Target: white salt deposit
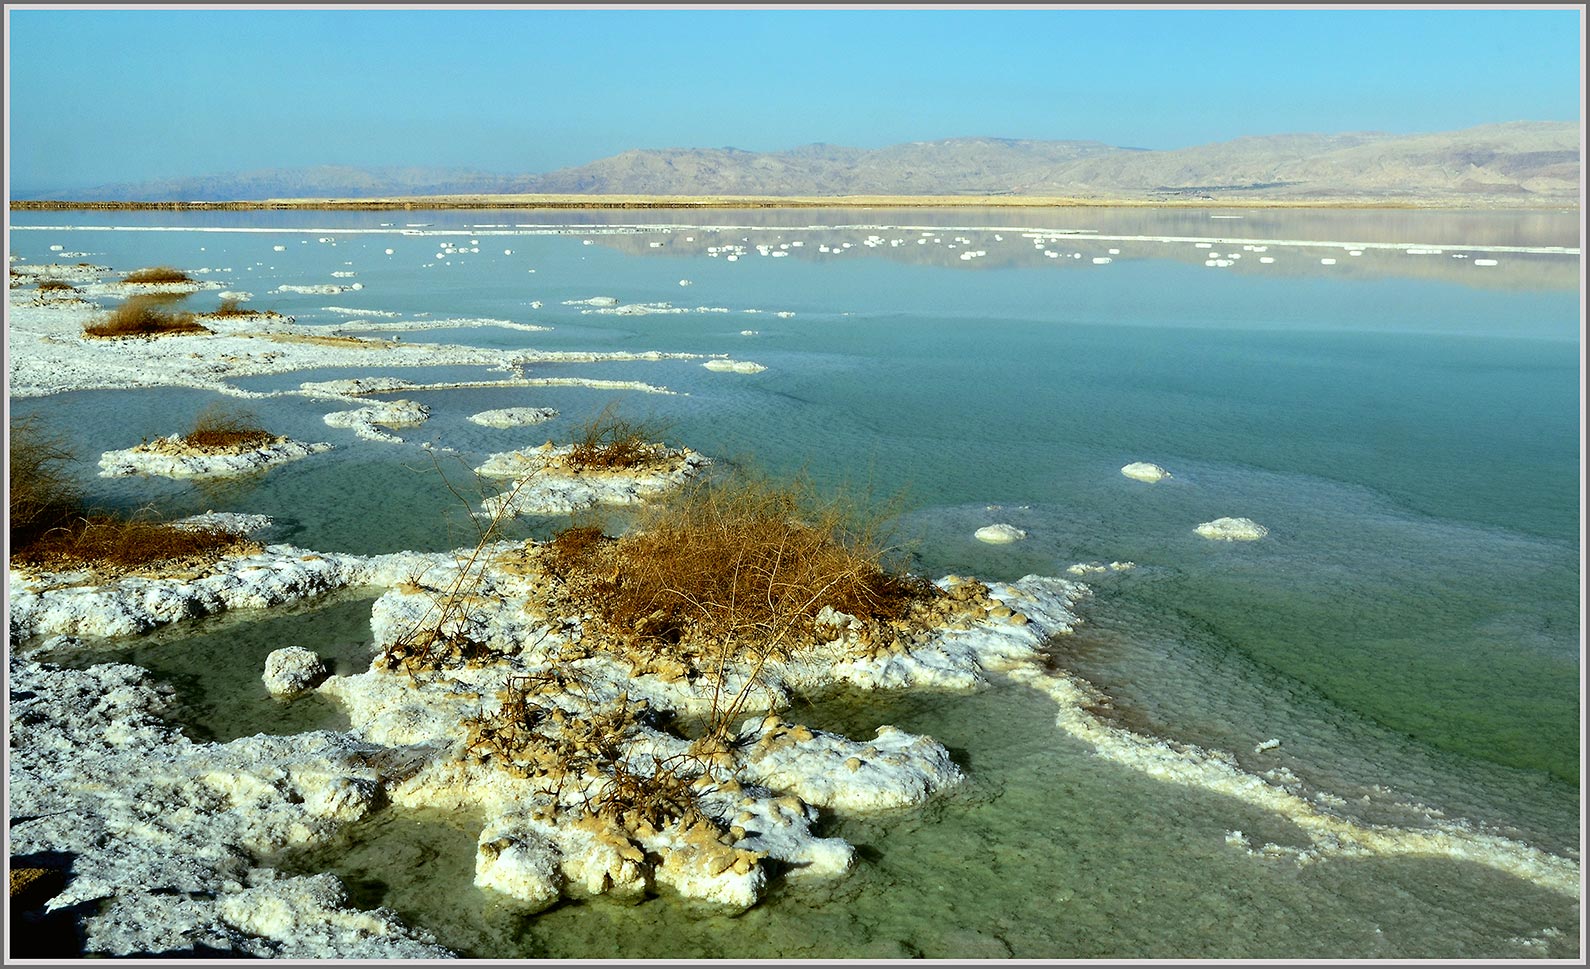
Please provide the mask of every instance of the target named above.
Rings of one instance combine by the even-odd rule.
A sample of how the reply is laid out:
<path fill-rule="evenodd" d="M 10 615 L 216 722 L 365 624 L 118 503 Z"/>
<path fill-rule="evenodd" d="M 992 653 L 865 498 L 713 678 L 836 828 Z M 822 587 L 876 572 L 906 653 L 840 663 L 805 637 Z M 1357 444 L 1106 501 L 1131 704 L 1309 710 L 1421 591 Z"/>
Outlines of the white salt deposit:
<path fill-rule="evenodd" d="M 101 477 L 115 477 L 141 474 L 177 478 L 231 477 L 251 474 L 280 463 L 296 460 L 332 449 L 331 443 L 307 443 L 282 439 L 250 449 L 224 452 L 206 452 L 183 445 L 180 433 L 144 445 L 103 453 L 99 462 Z"/>
<path fill-rule="evenodd" d="M 625 505 L 636 504 L 680 486 L 711 463 L 706 457 L 688 449 L 671 450 L 659 447 L 657 466 L 631 470 L 583 470 L 568 468 L 566 461 L 574 445 L 555 446 L 549 442 L 541 446 L 492 454 L 475 470 L 482 476 L 513 479 L 515 488 L 482 501 L 482 515 L 563 514 L 597 505 Z"/>
<path fill-rule="evenodd" d="M 1007 544 L 1025 539 L 1027 535 L 1026 531 L 1007 524 L 1000 523 L 981 527 L 974 533 L 974 537 L 980 541 L 991 544 Z"/>
<path fill-rule="evenodd" d="M 1158 465 L 1146 462 L 1133 462 L 1121 468 L 1121 475 L 1137 480 L 1152 483 L 1171 477 L 1167 471 Z"/>
<path fill-rule="evenodd" d="M 727 359 L 712 359 L 702 364 L 703 368 L 719 372 L 731 372 L 745 374 L 751 374 L 763 372 L 768 368 L 764 366 L 750 361 L 735 361 Z"/>
<path fill-rule="evenodd" d="M 558 416 L 558 411 L 550 408 L 536 408 L 519 407 L 484 411 L 471 415 L 468 419 L 473 423 L 488 427 L 507 428 L 527 426 L 548 421 Z"/>
<path fill-rule="evenodd" d="M 1201 536 L 1212 540 L 1231 541 L 1255 541 L 1268 535 L 1268 529 L 1250 519 L 1225 517 L 1198 525 L 1194 531 Z"/>
<path fill-rule="evenodd" d="M 401 438 L 379 430 L 376 425 L 392 427 L 415 426 L 424 422 L 429 418 L 430 411 L 426 405 L 411 400 L 395 400 L 380 402 L 354 410 L 329 413 L 322 418 L 331 427 L 352 428 L 360 438 L 389 443 L 403 443 Z"/>
<path fill-rule="evenodd" d="M 269 692 L 278 698 L 288 698 L 314 688 L 328 676 L 329 672 L 321 658 L 311 650 L 296 646 L 290 646 L 273 651 L 267 656 L 262 678 Z"/>

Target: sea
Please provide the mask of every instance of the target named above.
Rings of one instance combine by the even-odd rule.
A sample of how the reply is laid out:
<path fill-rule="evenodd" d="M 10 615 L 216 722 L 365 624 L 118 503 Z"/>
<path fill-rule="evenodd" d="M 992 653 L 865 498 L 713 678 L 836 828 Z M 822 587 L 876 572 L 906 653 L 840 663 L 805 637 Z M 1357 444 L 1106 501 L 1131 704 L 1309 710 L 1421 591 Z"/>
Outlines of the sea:
<path fill-rule="evenodd" d="M 12 420 L 35 413 L 65 433 L 92 503 L 171 516 L 214 510 L 273 515 L 278 540 L 317 550 L 371 553 L 472 544 L 468 469 L 490 453 L 566 438 L 605 409 L 709 456 L 851 500 L 882 517 L 900 568 L 1006 581 L 1037 573 L 1086 583 L 1078 628 L 1048 644 L 1049 662 L 1099 689 L 1110 725 L 1176 750 L 1218 751 L 1243 773 L 1305 796 L 1361 826 L 1442 824 L 1495 846 L 1473 855 L 1326 849 L 1297 820 L 1219 787 L 1156 775 L 1057 728 L 1055 702 L 1029 685 L 998 679 L 974 693 L 841 694 L 798 698 L 784 717 L 865 740 L 885 722 L 944 743 L 969 779 L 926 805 L 878 815 L 823 818 L 819 830 L 857 846 L 857 864 L 838 879 L 777 878 L 760 904 L 733 918 L 676 898 L 569 901 L 534 915 L 472 883 L 478 819 L 382 811 L 331 844 L 268 861 L 292 871 L 336 871 L 358 906 L 386 906 L 473 958 L 887 959 L 1500 959 L 1581 955 L 1579 896 L 1538 883 L 1508 859 L 1537 851 L 1578 863 L 1582 833 L 1583 268 L 1580 212 L 1206 207 L 698 210 L 98 211 L 11 213 L 10 254 L 18 262 L 178 267 L 307 325 L 383 324 L 380 337 L 516 350 L 694 353 L 701 358 L 524 362 L 524 375 L 625 383 L 403 391 L 432 411 L 396 443 L 361 440 L 322 421 L 338 404 L 291 395 L 239 399 L 190 388 L 84 391 L 9 400 Z M 178 688 L 174 719 L 201 741 L 346 724 L 331 703 L 312 696 L 286 708 L 267 697 L 257 673 L 271 649 L 308 645 L 350 672 L 369 662 L 369 594 L 357 591 L 283 611 L 225 616 L 97 648 L 68 662 L 137 661 Z M 254 477 L 217 483 L 96 477 L 98 454 L 178 431 L 217 399 L 253 408 L 273 431 L 338 447 Z M 469 384 L 505 378 L 484 366 L 396 370 L 336 368 L 229 380 L 249 393 L 293 392 L 303 381 L 370 375 Z M 480 427 L 469 415 L 516 406 L 556 408 L 558 418 L 526 429 Z M 1258 541 L 1211 541 L 1194 529 L 1222 517 L 1250 518 L 1268 530 Z M 974 538 L 986 524 L 1010 524 L 1026 537 L 998 546 Z M 1153 462 L 1171 475 L 1151 484 L 1120 473 L 1131 462 Z M 546 538 L 570 518 L 522 520 L 521 534 Z M 197 311 L 221 298 L 209 289 L 184 301 Z M 708 369 L 711 356 L 766 368 Z"/>

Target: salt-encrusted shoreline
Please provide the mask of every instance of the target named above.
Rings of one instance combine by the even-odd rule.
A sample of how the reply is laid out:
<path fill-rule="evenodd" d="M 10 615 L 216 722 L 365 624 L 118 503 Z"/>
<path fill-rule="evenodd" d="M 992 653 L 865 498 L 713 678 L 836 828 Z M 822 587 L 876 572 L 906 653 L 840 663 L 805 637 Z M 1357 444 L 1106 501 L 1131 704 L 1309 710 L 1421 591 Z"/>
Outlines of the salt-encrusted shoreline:
<path fill-rule="evenodd" d="M 1329 793 L 1308 790 L 1293 777 L 1250 774 L 1228 753 L 1142 736 L 1100 717 L 1101 693 L 1045 661 L 1044 643 L 1076 625 L 1074 605 L 1088 590 L 1077 583 L 1035 576 L 989 586 L 952 576 L 940 580 L 946 620 L 907 641 L 873 642 L 851 618 L 827 609 L 821 619 L 833 638 L 753 671 L 731 662 L 720 681 L 727 696 L 755 677 L 752 700 L 727 747 L 704 749 L 656 726 L 644 711 L 701 715 L 712 709 L 713 685 L 658 660 L 599 645 L 586 621 L 548 609 L 554 581 L 538 567 L 534 543 L 503 543 L 485 548 L 467 610 L 454 625 L 488 660 L 440 664 L 416 677 L 390 664 L 327 679 L 317 690 L 348 712 L 350 730 L 192 745 L 154 719 L 159 697 L 136 670 L 111 665 L 73 673 L 30 662 L 14 648 L 30 637 L 125 635 L 227 608 L 264 607 L 356 585 L 386 589 L 371 611 L 376 650 L 392 647 L 433 617 L 438 594 L 469 568 L 466 551 L 361 557 L 278 546 L 221 561 L 205 575 L 88 585 L 84 576 L 12 576 L 13 710 L 13 815 L 16 850 L 74 854 L 73 880 L 53 908 L 105 897 L 108 911 L 84 919 L 91 951 L 112 955 L 177 947 L 192 938 L 240 952 L 314 957 L 437 952 L 387 914 L 350 912 L 330 879 L 287 879 L 257 866 L 256 858 L 284 847 L 317 843 L 380 806 L 474 812 L 485 819 L 476 847 L 476 883 L 538 910 L 562 897 L 669 890 L 735 910 L 756 903 L 773 877 L 837 877 L 852 864 L 852 846 L 810 832 L 820 810 L 846 814 L 913 805 L 959 783 L 962 773 L 938 742 L 880 725 L 872 739 L 844 738 L 779 718 L 790 697 L 831 688 L 968 690 L 998 675 L 1029 683 L 1056 701 L 1056 725 L 1111 761 L 1160 779 L 1219 792 L 1284 816 L 1308 835 L 1307 847 L 1254 846 L 1237 831 L 1225 843 L 1258 859 L 1422 855 L 1480 863 L 1576 898 L 1579 864 L 1461 822 L 1432 816 L 1416 827 L 1363 824 L 1341 813 Z M 539 731 L 559 759 L 515 771 L 511 747 L 484 753 L 476 725 L 506 708 L 512 683 L 538 682 Z M 590 813 L 626 776 L 675 778 L 701 813 L 699 821 Z M 622 760 L 582 758 L 583 724 L 612 723 Z M 110 776 L 118 778 L 118 797 L 103 796 Z M 66 824 L 62 810 L 88 819 Z"/>
<path fill-rule="evenodd" d="M 441 366 L 480 366 L 505 373 L 503 380 L 425 385 L 429 387 L 575 385 L 587 383 L 578 377 L 539 378 L 525 375 L 528 369 L 545 364 L 703 359 L 701 354 L 651 351 L 581 352 L 495 349 L 436 343 L 410 343 L 337 335 L 350 326 L 318 327 L 298 324 L 287 317 L 257 314 L 235 317 L 204 315 L 204 324 L 213 333 L 152 338 L 91 339 L 83 337 L 82 329 L 100 310 L 96 305 L 72 296 L 47 296 L 13 285 L 9 292 L 7 364 L 12 399 L 91 389 L 129 389 L 162 386 L 194 387 L 242 397 L 280 396 L 298 391 L 246 392 L 229 383 L 235 378 L 331 367 L 350 367 L 377 370 Z M 105 267 L 29 265 L 27 280 L 59 279 L 79 287 L 83 295 L 122 295 L 170 284 L 124 284 L 101 281 L 111 272 Z M 643 383 L 608 380 L 589 381 L 590 385 L 659 391 Z M 204 282 L 175 286 L 181 292 L 223 288 L 220 283 Z M 441 321 L 500 326 L 511 321 Z"/>

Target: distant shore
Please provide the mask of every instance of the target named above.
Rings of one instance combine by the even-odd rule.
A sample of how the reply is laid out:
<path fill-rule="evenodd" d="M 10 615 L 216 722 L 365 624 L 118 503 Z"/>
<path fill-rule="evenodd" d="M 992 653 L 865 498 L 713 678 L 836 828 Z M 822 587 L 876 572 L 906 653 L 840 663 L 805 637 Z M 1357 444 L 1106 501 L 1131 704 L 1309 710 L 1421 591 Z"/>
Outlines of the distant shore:
<path fill-rule="evenodd" d="M 1371 209 L 1578 208 L 1577 202 L 1540 200 L 1527 206 L 1514 199 L 1503 201 L 1491 198 L 1395 200 L 1381 199 L 1279 199 L 1173 196 L 1141 198 L 1101 198 L 1018 196 L 906 196 L 866 195 L 829 197 L 811 196 L 491 195 L 441 195 L 362 198 L 295 198 L 217 201 L 117 201 L 11 200 L 11 211 L 72 210 L 162 210 L 181 211 L 523 209 L 722 209 L 893 208 L 978 208 L 1199 207 L 1316 209 Z"/>

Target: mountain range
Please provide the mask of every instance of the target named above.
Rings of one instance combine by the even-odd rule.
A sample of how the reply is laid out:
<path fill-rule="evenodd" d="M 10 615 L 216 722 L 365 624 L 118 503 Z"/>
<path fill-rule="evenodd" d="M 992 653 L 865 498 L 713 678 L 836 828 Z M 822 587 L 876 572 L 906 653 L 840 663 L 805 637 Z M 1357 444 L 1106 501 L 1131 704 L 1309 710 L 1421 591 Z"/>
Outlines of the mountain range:
<path fill-rule="evenodd" d="M 1579 123 L 1524 121 L 1432 134 L 1347 133 L 1256 136 L 1172 151 L 1111 146 L 1097 141 L 1045 141 L 990 138 L 957 138 L 868 149 L 816 144 L 775 152 L 753 152 L 730 148 L 635 149 L 578 166 L 539 174 L 498 173 L 458 168 L 317 166 L 18 193 L 12 198 L 81 201 L 198 201 L 518 194 L 795 197 L 870 196 L 1028 196 L 1131 201 L 1191 197 L 1261 201 L 1575 205 L 1579 202 L 1583 139 Z"/>

